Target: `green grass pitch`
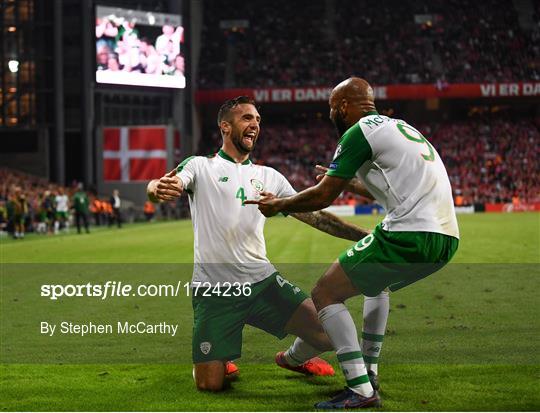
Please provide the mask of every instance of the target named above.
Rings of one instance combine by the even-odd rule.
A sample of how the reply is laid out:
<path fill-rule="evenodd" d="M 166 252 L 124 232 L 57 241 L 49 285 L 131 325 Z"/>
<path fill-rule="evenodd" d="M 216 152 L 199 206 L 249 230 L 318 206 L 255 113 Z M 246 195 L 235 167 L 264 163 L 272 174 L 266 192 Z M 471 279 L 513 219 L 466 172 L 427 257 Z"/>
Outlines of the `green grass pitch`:
<path fill-rule="evenodd" d="M 538 293 L 540 254 L 540 213 L 459 215 L 461 243 L 452 264 L 443 271 L 391 295 L 391 311 L 380 363 L 383 409 L 393 411 L 535 411 L 540 409 L 540 354 L 538 350 L 540 331 L 540 307 Z M 277 410 L 298 411 L 312 410 L 313 403 L 327 398 L 342 388 L 344 382 L 340 371 L 332 378 L 307 378 L 278 368 L 272 363 L 275 352 L 287 347 L 293 338 L 280 341 L 251 327 L 245 328 L 243 354 L 238 363 L 242 373 L 231 389 L 218 394 L 196 392 L 191 374 L 190 351 L 192 317 L 189 298 L 182 297 L 177 321 L 183 326 L 178 342 L 185 348 L 175 362 L 103 363 L 82 364 L 38 363 L 32 360 L 41 352 L 38 345 L 34 354 L 21 354 L 25 362 L 0 364 L 0 410 L 49 411 L 273 411 Z M 190 220 L 151 224 L 133 224 L 121 229 L 96 229 L 91 235 L 29 236 L 25 241 L 1 240 L 1 260 L 3 268 L 15 263 L 64 263 L 68 264 L 115 263 L 130 264 L 191 263 L 193 237 Z M 309 291 L 322 271 L 350 242 L 332 238 L 290 218 L 276 218 L 268 221 L 265 232 L 269 256 L 287 278 Z M 15 312 L 23 303 L 14 299 L 11 293 L 25 284 L 23 279 L 1 286 L 1 307 Z M 21 311 L 1 327 L 19 326 L 39 315 Z M 359 327 L 361 323 L 362 299 L 358 297 L 346 302 Z M 367 216 L 346 218 L 362 226 L 372 228 L 382 217 Z M 0 349 L 10 345 L 13 352 L 24 337 L 5 337 Z M 72 299 L 56 306 L 67 311 L 78 302 Z M 323 356 L 337 367 L 334 353 Z M 301 271 L 312 263 L 321 263 L 312 271 Z M 81 351 L 91 355 L 92 347 L 82 347 Z M 152 302 L 159 312 L 160 300 Z"/>

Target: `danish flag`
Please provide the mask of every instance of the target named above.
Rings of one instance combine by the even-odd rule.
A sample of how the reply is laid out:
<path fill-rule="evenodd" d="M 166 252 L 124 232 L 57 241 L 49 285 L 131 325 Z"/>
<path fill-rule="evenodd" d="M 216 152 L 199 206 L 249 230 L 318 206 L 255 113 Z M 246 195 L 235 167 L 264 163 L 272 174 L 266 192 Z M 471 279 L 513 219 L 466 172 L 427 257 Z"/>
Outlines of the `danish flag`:
<path fill-rule="evenodd" d="M 117 128 L 103 128 L 103 173 L 104 181 L 120 181 L 125 182 L 150 180 L 163 175 L 167 169 L 166 127 L 121 127 Z"/>

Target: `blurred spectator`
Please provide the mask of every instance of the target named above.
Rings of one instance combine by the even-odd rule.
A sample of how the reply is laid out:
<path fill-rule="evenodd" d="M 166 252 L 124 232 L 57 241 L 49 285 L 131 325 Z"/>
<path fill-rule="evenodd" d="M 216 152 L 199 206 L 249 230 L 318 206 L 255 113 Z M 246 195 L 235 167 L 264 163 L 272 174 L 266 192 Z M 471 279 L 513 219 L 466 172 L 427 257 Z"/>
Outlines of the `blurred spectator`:
<path fill-rule="evenodd" d="M 107 46 L 102 46 L 98 48 L 97 53 L 96 62 L 97 60 L 97 70 L 106 70 L 108 69 L 108 65 L 109 57 L 112 52 L 112 50 Z"/>
<path fill-rule="evenodd" d="M 46 226 L 47 231 L 45 232 L 50 234 L 52 233 L 56 212 L 55 214 L 54 196 L 50 193 L 52 192 L 48 190 L 44 193 L 40 207 L 42 212 L 44 213 Z"/>
<path fill-rule="evenodd" d="M 140 60 L 145 73 L 154 74 L 161 74 L 164 66 L 163 61 L 164 63 L 165 57 L 161 56 L 147 38 L 142 38 L 140 44 Z"/>
<path fill-rule="evenodd" d="M 36 219 L 37 223 L 36 228 L 36 233 L 43 235 L 48 234 L 49 230 L 49 225 L 47 215 L 46 203 L 45 201 L 47 198 L 46 193 L 44 193 L 40 198 L 39 204 L 37 210 L 37 214 Z"/>
<path fill-rule="evenodd" d="M 94 219 L 94 223 L 97 227 L 101 225 L 101 209 L 102 211 L 101 201 L 95 196 L 93 196 L 90 202 L 89 210 L 92 215 Z"/>
<path fill-rule="evenodd" d="M 185 61 L 184 57 L 180 54 L 179 53 L 174 59 L 173 63 L 169 68 L 166 73 L 166 74 L 176 76 L 184 76 L 185 68 Z"/>
<path fill-rule="evenodd" d="M 54 224 L 54 233 L 58 234 L 60 229 L 63 229 L 67 234 L 69 231 L 69 198 L 62 187 L 60 187 L 57 194 L 55 198 L 56 212 L 56 218 Z"/>
<path fill-rule="evenodd" d="M 111 203 L 103 200 L 102 203 L 104 222 L 107 222 L 108 227 L 112 226 L 113 218 L 113 209 Z"/>
<path fill-rule="evenodd" d="M 116 222 L 118 228 L 121 228 L 122 224 L 121 211 L 121 200 L 119 196 L 119 190 L 115 189 L 110 199 L 110 204 L 112 208 L 112 215 L 111 219 L 109 223 L 109 226 L 111 226 L 113 222 Z"/>
<path fill-rule="evenodd" d="M 97 40 L 96 47 L 99 51 L 99 48 L 105 46 L 110 50 L 114 49 L 116 42 L 116 38 L 118 34 L 118 30 L 115 26 L 109 19 L 105 18 L 101 19 L 99 17 L 96 21 L 96 38 Z"/>
<path fill-rule="evenodd" d="M 23 192 L 20 186 L 15 187 L 7 205 L 8 219 L 11 214 L 11 219 L 13 223 L 13 235 L 14 239 L 24 238 L 25 234 L 25 222 L 27 218 L 29 210 L 28 203 L 26 199 L 26 196 Z"/>
<path fill-rule="evenodd" d="M 155 213 L 155 208 L 154 203 L 150 201 L 146 201 L 144 205 L 144 214 L 146 218 L 147 222 L 149 222 L 153 220 Z"/>
<path fill-rule="evenodd" d="M 104 70 L 111 71 L 120 71 L 121 69 L 119 61 L 118 55 L 114 53 L 110 53 L 108 57 L 107 64 L 107 68 Z"/>
<path fill-rule="evenodd" d="M 89 204 L 89 199 L 87 195 L 83 190 L 83 185 L 79 183 L 78 187 L 78 191 L 74 194 L 72 199 L 73 207 L 75 211 L 75 219 L 78 233 L 81 234 L 81 220 L 85 228 L 86 233 L 90 233 L 89 228 L 88 220 Z"/>
<path fill-rule="evenodd" d="M 3 235 L 6 231 L 7 233 L 8 217 L 7 210 L 6 201 L 0 199 L 0 235 Z"/>
<path fill-rule="evenodd" d="M 182 40 L 183 34 L 183 28 L 179 27 L 175 30 L 174 26 L 168 25 L 164 25 L 162 29 L 162 35 L 158 36 L 156 40 L 155 47 L 157 51 L 160 55 L 170 55 L 173 57 L 180 53 L 180 44 Z"/>

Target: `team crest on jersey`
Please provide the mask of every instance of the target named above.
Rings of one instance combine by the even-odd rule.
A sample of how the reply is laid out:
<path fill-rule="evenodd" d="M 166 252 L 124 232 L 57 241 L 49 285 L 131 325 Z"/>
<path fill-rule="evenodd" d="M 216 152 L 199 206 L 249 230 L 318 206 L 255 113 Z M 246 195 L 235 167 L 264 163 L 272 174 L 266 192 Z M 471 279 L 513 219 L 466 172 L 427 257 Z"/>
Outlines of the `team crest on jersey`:
<path fill-rule="evenodd" d="M 262 192 L 264 189 L 264 184 L 260 181 L 257 179 L 251 179 L 250 181 L 254 189 L 258 192 Z"/>
<path fill-rule="evenodd" d="M 210 342 L 204 342 L 200 343 L 200 348 L 201 352 L 205 355 L 209 354 L 209 353 L 211 350 L 212 346 Z"/>
<path fill-rule="evenodd" d="M 342 149 L 342 147 L 340 143 L 337 147 L 333 157 L 333 159 L 336 159 L 339 154 L 341 153 Z"/>

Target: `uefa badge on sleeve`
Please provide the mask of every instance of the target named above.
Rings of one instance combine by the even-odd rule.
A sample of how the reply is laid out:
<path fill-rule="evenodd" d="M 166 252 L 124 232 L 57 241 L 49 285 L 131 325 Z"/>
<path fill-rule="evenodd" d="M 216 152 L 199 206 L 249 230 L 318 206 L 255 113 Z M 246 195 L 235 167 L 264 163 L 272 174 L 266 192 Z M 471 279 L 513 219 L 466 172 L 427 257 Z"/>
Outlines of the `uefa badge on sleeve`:
<path fill-rule="evenodd" d="M 211 344 L 210 342 L 204 342 L 200 343 L 200 348 L 201 352 L 205 355 L 208 355 L 211 350 L 212 345 Z"/>
<path fill-rule="evenodd" d="M 340 144 L 339 143 L 334 154 L 333 159 L 334 161 L 341 153 L 342 149 L 342 145 Z"/>

